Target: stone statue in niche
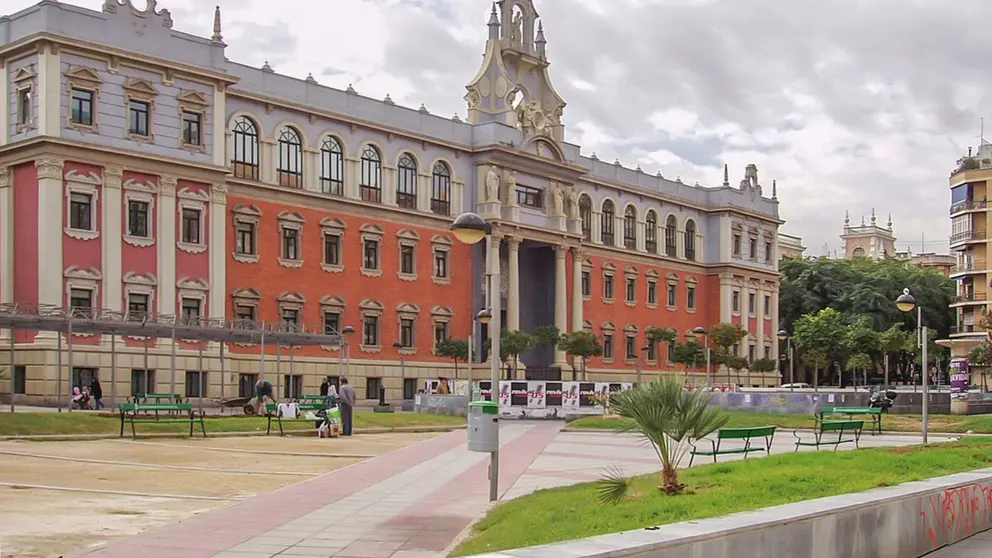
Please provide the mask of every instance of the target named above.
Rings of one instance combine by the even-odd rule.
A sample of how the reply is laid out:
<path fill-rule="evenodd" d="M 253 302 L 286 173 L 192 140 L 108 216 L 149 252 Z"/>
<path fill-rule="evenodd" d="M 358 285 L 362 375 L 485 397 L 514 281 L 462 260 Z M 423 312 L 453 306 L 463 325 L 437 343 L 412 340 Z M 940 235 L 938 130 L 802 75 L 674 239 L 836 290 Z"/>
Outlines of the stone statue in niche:
<path fill-rule="evenodd" d="M 580 219 L 579 202 L 580 194 L 578 188 L 571 186 L 567 189 L 568 203 L 568 219 Z"/>
<path fill-rule="evenodd" d="M 521 130 L 525 131 L 529 131 L 535 128 L 543 129 L 545 118 L 541 111 L 540 104 L 535 100 L 527 102 L 522 102 L 517 108 L 518 120 Z"/>
<path fill-rule="evenodd" d="M 744 178 L 741 183 L 741 188 L 744 189 L 745 187 L 752 188 L 756 188 L 758 184 L 757 168 L 755 164 L 748 164 L 746 167 Z"/>
<path fill-rule="evenodd" d="M 552 181 L 551 186 L 553 205 L 553 211 L 552 216 L 560 216 L 564 215 L 564 197 L 563 186 Z"/>
<path fill-rule="evenodd" d="M 516 205 L 516 171 L 512 170 L 506 172 L 505 178 L 506 198 L 505 196 L 506 203 L 512 206 Z"/>
<path fill-rule="evenodd" d="M 523 16 L 522 12 L 518 11 L 512 16 L 511 35 L 511 42 L 515 44 L 521 44 L 523 41 Z"/>
<path fill-rule="evenodd" d="M 495 166 L 491 166 L 487 173 L 485 185 L 486 189 L 486 202 L 499 202 L 500 179 L 497 167 Z"/>

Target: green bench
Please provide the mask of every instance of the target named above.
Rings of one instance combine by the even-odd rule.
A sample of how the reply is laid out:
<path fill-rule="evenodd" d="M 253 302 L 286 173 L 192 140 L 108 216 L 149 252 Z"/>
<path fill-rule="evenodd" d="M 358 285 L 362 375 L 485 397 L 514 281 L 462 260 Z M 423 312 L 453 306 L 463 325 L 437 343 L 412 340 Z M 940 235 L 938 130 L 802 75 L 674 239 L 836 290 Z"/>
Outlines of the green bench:
<path fill-rule="evenodd" d="M 276 422 L 281 436 L 285 435 L 283 428 L 283 421 L 299 422 L 301 421 L 316 422 L 316 419 L 308 419 L 303 416 L 307 411 L 311 411 L 316 414 L 319 411 L 326 411 L 328 406 L 321 402 L 317 403 L 296 403 L 301 415 L 295 418 L 282 417 L 278 412 L 278 403 L 266 403 L 267 429 L 266 434 L 271 435 L 273 418 Z"/>
<path fill-rule="evenodd" d="M 872 435 L 881 434 L 882 420 L 882 408 L 862 407 L 823 407 L 816 415 L 818 424 L 824 422 L 824 417 L 831 415 L 840 415 L 845 416 L 849 419 L 860 416 L 866 416 L 870 418 L 871 422 L 871 426 L 870 431 Z"/>
<path fill-rule="evenodd" d="M 814 447 L 818 450 L 821 445 L 833 445 L 835 451 L 841 443 L 853 442 L 857 449 L 864 424 L 864 420 L 850 420 L 848 421 L 821 421 L 816 424 L 811 439 L 801 437 L 798 430 L 793 432 L 796 442 L 795 451 L 798 451 L 800 446 Z M 823 438 L 826 433 L 828 440 Z M 836 433 L 836 439 L 832 438 Z M 845 434 L 850 436 L 845 438 Z"/>
<path fill-rule="evenodd" d="M 153 423 L 157 424 L 172 423 L 189 423 L 189 437 L 193 436 L 195 423 L 199 422 L 203 436 L 206 437 L 206 432 L 203 412 L 194 413 L 192 404 L 186 403 L 174 403 L 170 404 L 156 403 L 125 403 L 119 405 L 121 426 L 120 431 L 120 437 L 124 436 L 125 423 L 130 422 L 132 437 L 136 439 L 135 423 Z M 169 418 L 161 418 L 156 414 L 160 411 L 174 414 Z M 147 417 L 147 413 L 155 412 L 154 417 Z M 141 418 L 144 412 L 145 417 Z"/>
<path fill-rule="evenodd" d="M 716 464 L 718 455 L 743 454 L 745 459 L 748 453 L 762 451 L 769 455 L 776 427 L 771 425 L 762 427 L 740 428 L 725 428 L 718 431 L 715 439 L 705 438 L 698 440 L 690 444 L 691 448 L 689 466 L 691 466 L 696 455 L 711 456 Z M 738 440 L 744 443 L 744 447 L 721 448 L 721 443 L 725 440 Z M 696 444 L 702 441 L 710 442 L 711 446 L 710 450 L 698 449 Z M 763 438 L 763 443 L 752 447 L 752 439 Z"/>
<path fill-rule="evenodd" d="M 329 406 L 332 398 L 332 396 L 316 395 L 301 395 L 293 399 L 299 404 L 324 404 L 325 406 Z"/>

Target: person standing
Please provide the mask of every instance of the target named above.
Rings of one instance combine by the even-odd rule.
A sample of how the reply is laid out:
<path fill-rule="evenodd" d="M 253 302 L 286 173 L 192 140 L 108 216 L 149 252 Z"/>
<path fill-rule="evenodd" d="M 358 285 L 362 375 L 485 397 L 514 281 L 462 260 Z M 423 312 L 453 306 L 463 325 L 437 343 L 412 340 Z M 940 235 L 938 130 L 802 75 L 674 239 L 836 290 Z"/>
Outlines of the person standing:
<path fill-rule="evenodd" d="M 356 395 L 353 388 L 349 383 L 347 378 L 342 377 L 340 380 L 341 387 L 338 395 L 338 402 L 341 413 L 342 427 L 342 435 L 347 436 L 352 436 L 353 418 L 354 407 L 357 401 Z"/>
<path fill-rule="evenodd" d="M 101 410 L 104 406 L 102 400 L 103 396 L 102 387 L 98 378 L 96 375 L 94 375 L 91 383 L 90 390 L 93 398 L 95 402 L 94 406 L 96 410 Z"/>
<path fill-rule="evenodd" d="M 266 400 L 276 403 L 273 393 L 273 386 L 268 380 L 259 380 L 255 385 L 256 400 L 255 401 L 255 414 L 259 415 L 263 409 L 266 409 Z"/>
<path fill-rule="evenodd" d="M 320 395 L 325 397 L 328 395 L 328 391 L 330 384 L 327 377 L 325 377 L 322 382 L 320 386 Z"/>

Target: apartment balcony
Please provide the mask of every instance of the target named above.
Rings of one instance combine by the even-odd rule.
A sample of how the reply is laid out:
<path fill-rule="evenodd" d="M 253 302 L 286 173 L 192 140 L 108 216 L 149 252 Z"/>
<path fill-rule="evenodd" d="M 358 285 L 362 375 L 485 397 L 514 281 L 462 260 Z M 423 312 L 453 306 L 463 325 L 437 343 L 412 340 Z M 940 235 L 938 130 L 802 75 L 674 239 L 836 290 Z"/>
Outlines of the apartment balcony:
<path fill-rule="evenodd" d="M 961 202 L 951 205 L 949 212 L 951 216 L 971 212 L 986 211 L 988 204 L 987 200 L 969 200 L 967 201 Z"/>
<path fill-rule="evenodd" d="M 956 265 L 951 268 L 950 273 L 951 276 L 964 275 L 971 273 L 985 273 L 988 268 L 986 261 L 977 261 L 973 260 L 963 262 Z"/>
<path fill-rule="evenodd" d="M 959 324 L 950 327 L 950 336 L 970 337 L 979 336 L 984 336 L 988 333 L 975 324 Z"/>
<path fill-rule="evenodd" d="M 964 231 L 950 235 L 950 242 L 951 246 L 965 244 L 971 242 L 984 242 L 987 238 L 987 232 L 983 230 L 972 230 L 968 231 Z"/>
<path fill-rule="evenodd" d="M 952 300 L 952 305 L 961 304 L 984 303 L 987 301 L 987 293 L 983 292 L 970 292 L 956 295 Z"/>

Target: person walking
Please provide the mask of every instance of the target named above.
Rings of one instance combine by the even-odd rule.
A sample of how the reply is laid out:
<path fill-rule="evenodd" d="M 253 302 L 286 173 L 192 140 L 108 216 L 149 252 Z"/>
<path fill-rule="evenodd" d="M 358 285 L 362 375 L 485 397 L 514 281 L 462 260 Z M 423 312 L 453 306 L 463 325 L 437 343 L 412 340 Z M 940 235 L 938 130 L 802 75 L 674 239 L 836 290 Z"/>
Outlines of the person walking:
<path fill-rule="evenodd" d="M 102 387 L 98 378 L 96 375 L 94 375 L 91 384 L 90 388 L 91 394 L 95 402 L 94 406 L 97 411 L 105 407 L 102 402 L 103 395 Z"/>
<path fill-rule="evenodd" d="M 342 377 L 340 380 L 341 387 L 338 395 L 338 404 L 341 412 L 342 428 L 342 436 L 352 436 L 353 416 L 354 407 L 357 401 L 356 395 L 353 388 L 349 383 L 347 378 Z"/>

